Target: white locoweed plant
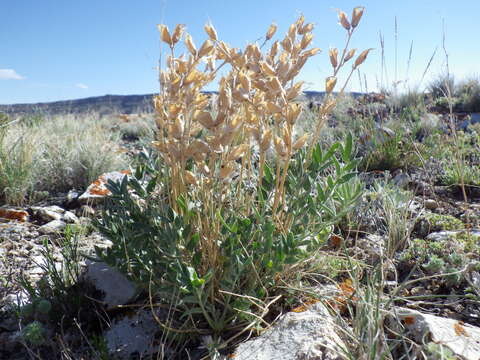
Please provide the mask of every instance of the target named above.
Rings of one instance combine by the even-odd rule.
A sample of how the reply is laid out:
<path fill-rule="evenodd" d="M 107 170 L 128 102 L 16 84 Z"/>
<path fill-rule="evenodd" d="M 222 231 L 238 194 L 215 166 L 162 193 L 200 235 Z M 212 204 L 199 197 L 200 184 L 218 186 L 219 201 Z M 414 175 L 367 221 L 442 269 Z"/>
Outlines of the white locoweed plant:
<path fill-rule="evenodd" d="M 298 100 L 303 83 L 295 80 L 307 61 L 321 51 L 311 46 L 313 25 L 300 16 L 281 41 L 272 41 L 277 29 L 274 23 L 268 28 L 263 45 L 249 44 L 241 51 L 220 40 L 213 26 L 207 23 L 205 30 L 209 38 L 198 47 L 182 25 L 177 25 L 172 32 L 164 25 L 159 25 L 161 39 L 170 48 L 165 69 L 160 71 L 161 93 L 154 98 L 157 132 L 153 145 L 160 155 L 159 165 L 152 164 L 141 167 L 133 178 L 120 184 L 110 184 L 113 197 L 98 226 L 113 242 L 112 248 L 99 252 L 106 261 L 117 266 L 150 291 L 157 301 L 171 301 L 171 294 L 178 294 L 177 308 L 184 325 L 176 328 L 163 324 L 168 331 L 211 334 L 224 339 L 226 331 L 246 329 L 262 324 L 271 304 L 280 298 L 273 295 L 275 285 L 287 279 L 293 267 L 318 247 L 335 222 L 354 204 L 361 190 L 349 181 L 355 176 L 356 161 L 352 155 L 352 139 L 349 135 L 344 144 L 337 143 L 324 152 L 317 143 L 322 127 L 335 105 L 334 91 L 339 71 L 351 60 L 352 66 L 346 81 L 365 60 L 370 50 L 363 51 L 354 59 L 356 51 L 348 48 L 352 36 L 365 10 L 358 6 L 349 20 L 344 12 L 339 12 L 340 23 L 347 32 L 347 42 L 339 56 L 338 49 L 331 49 L 329 53 L 333 73 L 326 80 L 326 92 L 313 133 L 295 137 L 295 125 L 303 106 Z M 208 84 L 219 83 L 218 94 L 209 95 L 202 91 Z M 129 196 L 129 187 L 147 201 L 140 204 Z M 189 53 L 177 56 L 176 51 L 182 38 Z M 147 184 L 141 182 L 148 171 L 154 178 Z M 263 50 L 271 40 L 270 48 Z"/>

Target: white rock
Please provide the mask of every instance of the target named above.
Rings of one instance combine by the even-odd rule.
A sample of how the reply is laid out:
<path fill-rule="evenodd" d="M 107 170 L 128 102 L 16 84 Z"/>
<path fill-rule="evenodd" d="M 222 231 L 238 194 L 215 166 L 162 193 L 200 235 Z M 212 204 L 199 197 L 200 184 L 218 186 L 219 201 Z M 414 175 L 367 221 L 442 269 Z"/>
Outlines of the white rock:
<path fill-rule="evenodd" d="M 66 226 L 66 223 L 60 220 L 53 220 L 39 227 L 38 231 L 42 234 L 56 234 L 64 230 Z"/>
<path fill-rule="evenodd" d="M 411 332 L 417 342 L 422 343 L 426 338 L 430 338 L 433 342 L 444 346 L 451 350 L 456 355 L 467 360 L 476 360 L 480 359 L 480 328 L 451 319 L 436 316 L 405 308 L 397 308 L 396 311 L 397 318 L 401 320 L 406 328 Z"/>
<path fill-rule="evenodd" d="M 104 173 L 96 180 L 91 184 L 90 184 L 86 190 L 78 199 L 82 204 L 92 204 L 97 202 L 102 199 L 106 196 L 110 195 L 110 191 L 108 189 L 106 185 L 109 180 L 116 182 L 117 181 L 122 181 L 125 176 L 128 176 L 129 171 L 114 171 L 112 172 Z"/>
<path fill-rule="evenodd" d="M 332 316 L 324 305 L 320 302 L 313 305 L 305 311 L 300 313 L 290 312 L 282 316 L 279 321 L 259 337 L 240 344 L 235 352 L 235 360 L 269 360 L 273 359 L 292 360 L 314 360 L 319 359 L 338 360 L 347 358 L 344 351 L 347 347 L 335 331 L 337 327 Z"/>
<path fill-rule="evenodd" d="M 92 284 L 97 289 L 104 293 L 104 298 L 99 300 L 104 302 L 107 308 L 110 309 L 116 306 L 125 304 L 132 300 L 136 293 L 135 285 L 131 282 L 122 274 L 115 269 L 102 262 L 98 262 L 86 261 L 86 271 L 84 275 L 84 279 Z"/>
<path fill-rule="evenodd" d="M 79 221 L 77 216 L 73 213 L 69 211 L 66 211 L 63 215 L 63 221 L 64 221 L 71 224 L 78 223 Z"/>

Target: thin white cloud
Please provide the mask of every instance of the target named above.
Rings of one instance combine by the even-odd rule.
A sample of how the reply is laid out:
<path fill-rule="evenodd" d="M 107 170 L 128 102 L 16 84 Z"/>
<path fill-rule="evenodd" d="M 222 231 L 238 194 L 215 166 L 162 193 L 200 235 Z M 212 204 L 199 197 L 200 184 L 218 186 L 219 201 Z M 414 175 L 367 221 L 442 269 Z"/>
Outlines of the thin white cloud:
<path fill-rule="evenodd" d="M 11 69 L 0 69 L 0 80 L 21 80 L 26 78 L 22 76 L 17 73 L 16 72 L 15 70 Z"/>
<path fill-rule="evenodd" d="M 88 86 L 82 83 L 78 83 L 76 84 L 75 85 L 75 86 L 81 89 L 88 89 Z"/>

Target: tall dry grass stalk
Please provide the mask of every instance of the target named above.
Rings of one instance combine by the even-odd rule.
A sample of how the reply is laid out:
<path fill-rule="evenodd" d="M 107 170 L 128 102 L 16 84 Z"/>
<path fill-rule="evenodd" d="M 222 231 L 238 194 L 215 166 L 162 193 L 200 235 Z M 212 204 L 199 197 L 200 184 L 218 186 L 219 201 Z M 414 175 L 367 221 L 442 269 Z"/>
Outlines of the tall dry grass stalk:
<path fill-rule="evenodd" d="M 319 48 L 311 47 L 314 25 L 306 22 L 302 14 L 291 26 L 282 40 L 271 41 L 278 29 L 273 23 L 267 31 L 263 45 L 249 44 L 243 49 L 237 49 L 220 40 L 214 27 L 210 24 L 204 25 L 208 38 L 198 47 L 182 25 L 177 25 L 172 32 L 164 25 L 158 25 L 162 41 L 170 47 L 165 69 L 160 71 L 160 93 L 154 100 L 156 112 L 157 138 L 154 144 L 168 168 L 169 178 L 168 194 L 170 206 L 177 212 L 182 212 L 177 203 L 179 198 L 202 206 L 202 218 L 191 219 L 201 239 L 201 245 L 208 257 L 204 259 L 204 269 L 218 268 L 219 257 L 217 241 L 221 225 L 219 214 L 227 207 L 247 216 L 254 214 L 262 197 L 262 183 L 268 154 L 274 154 L 274 196 L 266 202 L 271 206 L 268 212 L 277 230 L 286 233 L 290 222 L 285 204 L 285 185 L 290 160 L 294 154 L 308 143 L 312 149 L 317 142 L 322 128 L 336 103 L 333 93 L 339 72 L 356 55 L 356 49 L 348 49 L 350 41 L 365 9 L 357 6 L 349 20 L 344 12 L 339 11 L 339 21 L 347 33 L 346 45 L 340 52 L 336 48 L 329 51 L 332 73 L 325 81 L 325 95 L 313 133 L 296 138 L 294 128 L 303 106 L 296 100 L 302 92 L 303 82 L 294 80 L 309 59 L 320 52 Z M 342 92 L 354 71 L 364 62 L 371 49 L 367 49 L 355 58 Z M 201 90 L 216 80 L 219 84 L 218 95 L 209 96 Z M 189 53 L 177 56 L 175 50 L 182 38 Z M 218 75 L 221 68 L 229 69 L 224 76 Z M 269 49 L 263 52 L 264 45 L 272 41 Z M 244 191 L 247 185 L 251 191 Z"/>

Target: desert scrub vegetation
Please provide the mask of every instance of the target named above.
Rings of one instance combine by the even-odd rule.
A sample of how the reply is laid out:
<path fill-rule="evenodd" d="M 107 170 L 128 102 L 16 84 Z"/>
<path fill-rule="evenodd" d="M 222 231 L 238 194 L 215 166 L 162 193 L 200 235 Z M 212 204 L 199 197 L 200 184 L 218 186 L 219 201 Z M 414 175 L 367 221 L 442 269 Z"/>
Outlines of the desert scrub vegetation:
<path fill-rule="evenodd" d="M 61 116 L 49 118 L 37 117 L 29 117 L 19 118 L 14 121 L 5 122 L 0 129 L 0 195 L 2 203 L 13 205 L 20 205 L 46 197 L 50 194 L 65 192 L 73 188 L 83 189 L 104 172 L 126 168 L 127 164 L 125 156 L 118 149 L 118 134 L 105 127 L 97 116 L 91 115 L 79 119 L 72 116 Z"/>
<path fill-rule="evenodd" d="M 157 166 L 140 166 L 133 177 L 118 184 L 110 184 L 112 196 L 96 227 L 112 240 L 113 246 L 97 254 L 108 263 L 120 269 L 150 294 L 154 301 L 173 306 L 179 317 L 176 327 L 160 322 L 163 329 L 172 333 L 211 334 L 218 351 L 243 333 L 266 324 L 264 318 L 279 299 L 278 285 L 287 283 L 295 267 L 326 241 L 333 225 L 350 209 L 361 193 L 361 187 L 352 182 L 358 161 L 354 157 L 353 139 L 351 135 L 323 150 L 318 143 L 321 131 L 336 102 L 333 92 L 340 70 L 351 62 L 341 93 L 351 75 L 365 60 L 370 50 L 365 50 L 357 56 L 349 43 L 363 13 L 363 8 L 355 8 L 350 21 L 344 12 L 339 13 L 340 23 L 348 34 L 344 50 L 334 48 L 328 51 L 333 74 L 325 81 L 326 96 L 316 115 L 312 132 L 298 136 L 294 127 L 304 108 L 296 99 L 301 93 L 303 84 L 294 80 L 304 65 L 320 49 L 311 47 L 313 23 L 306 23 L 303 16 L 290 26 L 284 38 L 273 42 L 267 50 L 263 50 L 276 33 L 276 25 L 269 26 L 263 45 L 249 44 L 242 50 L 233 48 L 219 39 L 214 26 L 207 24 L 204 28 L 209 38 L 198 48 L 180 24 L 171 33 L 165 25 L 159 26 L 162 41 L 169 47 L 165 68 L 160 73 L 161 92 L 154 98 L 157 130 L 154 146 L 161 157 Z M 215 80 L 219 83 L 218 95 L 208 96 L 200 91 Z M 177 55 L 176 48 L 183 37 L 188 54 Z M 219 68 L 225 68 L 225 75 L 220 75 Z"/>

